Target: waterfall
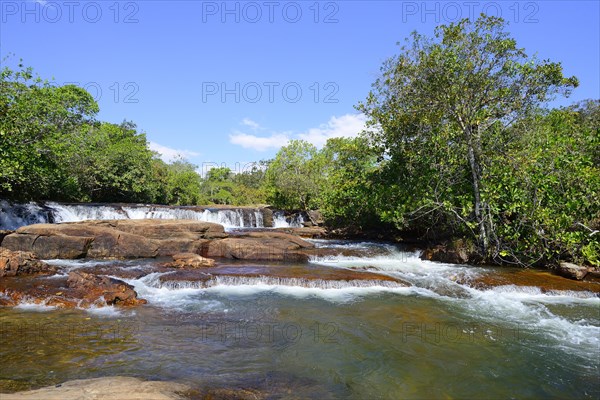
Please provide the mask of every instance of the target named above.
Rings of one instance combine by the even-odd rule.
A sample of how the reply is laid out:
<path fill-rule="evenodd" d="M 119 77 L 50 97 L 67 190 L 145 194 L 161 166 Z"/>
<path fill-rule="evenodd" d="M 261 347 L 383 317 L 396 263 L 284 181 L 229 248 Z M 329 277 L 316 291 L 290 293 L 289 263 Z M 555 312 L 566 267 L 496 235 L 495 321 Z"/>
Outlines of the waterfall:
<path fill-rule="evenodd" d="M 24 204 L 14 204 L 1 200 L 0 205 L 0 229 L 14 230 L 22 226 L 39 223 L 51 223 L 74 222 L 90 220 L 137 219 L 184 219 L 218 223 L 227 228 L 260 228 L 264 227 L 263 213 L 261 209 L 239 208 L 224 209 L 220 208 L 180 207 L 137 205 L 83 204 L 63 204 L 52 202 L 41 204 L 32 203 Z"/>
<path fill-rule="evenodd" d="M 273 214 L 273 227 L 278 228 L 299 227 L 303 227 L 303 224 L 305 221 L 302 213 L 296 213 L 287 217 L 283 211 L 275 211 Z"/>

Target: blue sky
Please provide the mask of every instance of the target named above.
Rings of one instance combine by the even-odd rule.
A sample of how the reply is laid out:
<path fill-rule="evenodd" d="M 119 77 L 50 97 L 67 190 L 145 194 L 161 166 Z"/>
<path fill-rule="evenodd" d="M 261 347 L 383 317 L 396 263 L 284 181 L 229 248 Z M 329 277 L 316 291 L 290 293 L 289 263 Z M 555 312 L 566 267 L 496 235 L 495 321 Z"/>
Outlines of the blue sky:
<path fill-rule="evenodd" d="M 582 84 L 564 104 L 583 99 L 600 97 L 600 2 L 596 1 L 429 1 L 127 1 L 0 1 L 0 55 L 15 54 L 8 62 L 14 64 L 20 57 L 42 76 L 60 83 L 73 82 L 85 87 L 97 98 L 101 109 L 100 119 L 115 122 L 132 119 L 146 133 L 153 146 L 168 159 L 178 152 L 199 166 L 226 165 L 237 171 L 251 161 L 269 158 L 289 139 L 304 138 L 320 146 L 328 137 L 355 134 L 365 121 L 352 107 L 365 98 L 382 62 L 397 52 L 396 42 L 401 41 L 414 30 L 430 35 L 436 25 L 485 12 L 502 16 L 510 22 L 509 29 L 520 45 L 540 58 L 561 61 L 567 74 L 577 76 Z"/>

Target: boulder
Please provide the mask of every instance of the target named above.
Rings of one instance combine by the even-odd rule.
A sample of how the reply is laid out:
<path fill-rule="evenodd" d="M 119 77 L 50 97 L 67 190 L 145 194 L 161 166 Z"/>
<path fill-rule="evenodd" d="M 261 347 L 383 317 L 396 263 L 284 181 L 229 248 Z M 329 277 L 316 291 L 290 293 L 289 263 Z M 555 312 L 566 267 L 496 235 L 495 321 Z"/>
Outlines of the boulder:
<path fill-rule="evenodd" d="M 324 224 L 324 218 L 322 214 L 319 210 L 311 210 L 307 212 L 307 214 L 309 218 L 313 223 L 315 225 L 319 226 Z"/>
<path fill-rule="evenodd" d="M 561 275 L 568 278 L 578 280 L 583 280 L 588 273 L 588 269 L 585 267 L 577 265 L 572 263 L 566 262 L 561 262 L 558 267 L 556 271 Z"/>
<path fill-rule="evenodd" d="M 457 240 L 452 242 L 436 245 L 428 248 L 423 251 L 420 257 L 423 260 L 435 261 L 444 263 L 457 264 L 476 263 L 480 261 L 480 258 L 474 248 L 468 244 L 463 240 Z"/>
<path fill-rule="evenodd" d="M 145 300 L 137 298 L 137 293 L 133 290 L 133 286 L 128 284 L 123 281 L 105 276 L 99 276 L 89 273 L 78 271 L 69 272 L 67 283 L 68 287 L 72 288 L 85 294 L 83 298 L 93 304 L 98 298 L 103 298 L 107 305 L 115 305 L 132 306 L 146 303 Z"/>
<path fill-rule="evenodd" d="M 37 259 L 37 258 L 32 252 L 12 251 L 5 248 L 0 248 L 0 277 L 30 274 L 52 274 L 56 273 L 56 267 L 47 264 Z"/>
<path fill-rule="evenodd" d="M 215 265 L 215 261 L 209 258 L 206 258 L 194 253 L 180 253 L 172 255 L 173 261 L 164 265 L 167 267 L 180 268 L 193 268 L 212 267 Z"/>

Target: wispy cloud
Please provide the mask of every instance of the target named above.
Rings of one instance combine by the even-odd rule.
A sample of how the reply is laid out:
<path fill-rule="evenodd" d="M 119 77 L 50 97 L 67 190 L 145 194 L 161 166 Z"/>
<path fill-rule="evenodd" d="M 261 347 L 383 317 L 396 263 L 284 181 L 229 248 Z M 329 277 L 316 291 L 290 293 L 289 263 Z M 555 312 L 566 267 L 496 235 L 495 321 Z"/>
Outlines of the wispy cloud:
<path fill-rule="evenodd" d="M 183 158 L 185 159 L 190 157 L 194 157 L 200 155 L 200 153 L 188 150 L 181 150 L 175 149 L 165 146 L 159 144 L 151 141 L 149 144 L 149 148 L 155 152 L 159 153 L 161 159 L 166 162 L 169 163 L 178 159 Z"/>
<path fill-rule="evenodd" d="M 301 133 L 295 134 L 291 132 L 273 132 L 268 136 L 260 136 L 235 130 L 229 137 L 232 144 L 239 145 L 245 148 L 261 151 L 279 148 L 286 145 L 291 139 L 300 139 L 308 141 L 318 147 L 324 146 L 328 139 L 339 137 L 356 137 L 365 127 L 366 117 L 362 114 L 346 114 L 338 117 L 333 116 L 325 123 Z M 245 117 L 240 124 L 250 127 L 254 132 L 258 129 L 264 129 L 257 123 Z"/>
<path fill-rule="evenodd" d="M 241 123 L 241 124 L 249 127 L 253 130 L 255 131 L 261 128 L 261 126 L 256 122 L 248 118 L 244 118 Z"/>
<path fill-rule="evenodd" d="M 230 137 L 230 143 L 241 146 L 245 148 L 253 149 L 259 151 L 263 151 L 271 149 L 276 149 L 286 145 L 290 139 L 288 135 L 284 133 L 274 133 L 267 137 L 262 137 L 237 131 L 235 131 Z"/>

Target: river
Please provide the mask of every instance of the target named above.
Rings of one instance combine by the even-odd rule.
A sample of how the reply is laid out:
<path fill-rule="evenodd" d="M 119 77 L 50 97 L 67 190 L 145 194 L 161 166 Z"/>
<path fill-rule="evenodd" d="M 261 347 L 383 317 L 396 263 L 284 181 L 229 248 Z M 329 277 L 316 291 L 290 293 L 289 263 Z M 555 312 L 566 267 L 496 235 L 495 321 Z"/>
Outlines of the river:
<path fill-rule="evenodd" d="M 285 269 L 316 274 L 329 269 L 356 270 L 387 275 L 408 283 L 408 287 L 381 281 L 350 281 L 276 277 L 278 273 L 216 279 L 207 284 L 166 280 L 155 272 L 127 280 L 149 304 L 133 309 L 102 308 L 87 310 L 64 310 L 26 303 L 14 308 L 0 308 L 0 392 L 23 390 L 80 378 L 119 375 L 184 382 L 199 388 L 242 388 L 269 398 L 370 399 L 429 398 L 598 398 L 600 394 L 600 299 L 596 291 L 547 289 L 530 282 L 542 282 L 550 275 L 545 272 L 442 264 L 419 260 L 418 254 L 389 243 L 323 240 L 313 240 L 318 247 L 340 250 L 338 255 L 313 256 L 308 264 L 226 261 L 231 268 L 280 271 Z M 155 260 L 113 261 L 51 260 L 66 271 L 96 264 L 109 264 L 121 270 L 151 268 Z M 476 283 L 511 275 L 506 284 L 480 285 Z M 515 275 L 520 277 L 520 284 L 513 284 Z"/>

